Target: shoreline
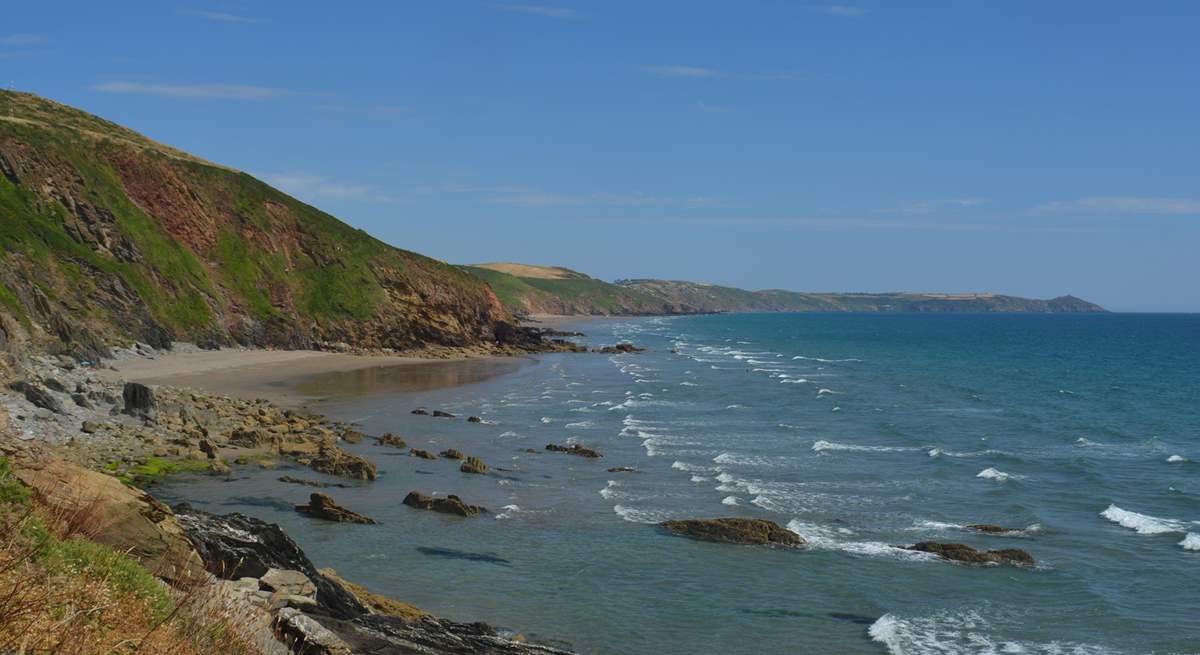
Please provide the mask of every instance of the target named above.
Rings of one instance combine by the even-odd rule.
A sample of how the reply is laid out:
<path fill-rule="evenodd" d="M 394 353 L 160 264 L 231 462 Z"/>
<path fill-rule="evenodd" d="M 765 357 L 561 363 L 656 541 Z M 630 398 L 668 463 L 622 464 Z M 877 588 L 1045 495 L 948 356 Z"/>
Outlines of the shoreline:
<path fill-rule="evenodd" d="M 193 389 L 246 400 L 263 399 L 285 408 L 301 408 L 337 393 L 367 393 L 379 391 L 419 391 L 473 383 L 516 370 L 530 361 L 527 357 L 480 356 L 457 359 L 433 359 L 403 356 L 362 355 L 312 351 L 248 350 L 228 349 L 216 351 L 170 352 L 151 357 L 128 358 L 111 362 L 111 366 L 96 371 L 96 378 L 109 383 L 124 381 Z"/>

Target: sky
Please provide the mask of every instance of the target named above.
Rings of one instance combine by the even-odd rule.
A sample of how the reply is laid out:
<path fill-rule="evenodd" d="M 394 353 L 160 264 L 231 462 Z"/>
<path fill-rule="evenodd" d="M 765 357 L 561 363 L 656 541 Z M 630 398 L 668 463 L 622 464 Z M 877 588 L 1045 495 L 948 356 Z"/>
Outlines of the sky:
<path fill-rule="evenodd" d="M 1035 297 L 1073 294 L 1118 311 L 1200 311 L 1200 2 L 1015 1 L 899 2 L 688 1 L 518 2 L 461 0 L 331 3 L 202 0 L 104 3 L 47 1 L 6 6 L 0 28 L 0 84 L 76 106 L 208 159 L 244 170 L 394 245 L 454 263 L 509 261 L 566 266 L 603 279 L 649 277 L 810 291 L 985 291 Z"/>

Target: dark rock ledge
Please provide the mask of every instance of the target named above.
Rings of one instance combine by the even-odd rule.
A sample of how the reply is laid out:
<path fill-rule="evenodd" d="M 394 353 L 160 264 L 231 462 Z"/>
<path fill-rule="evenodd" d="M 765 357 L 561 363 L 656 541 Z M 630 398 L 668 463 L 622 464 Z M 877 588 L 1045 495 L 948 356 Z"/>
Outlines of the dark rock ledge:
<path fill-rule="evenodd" d="M 322 574 L 295 543 L 277 526 L 241 514 L 213 515 L 183 504 L 174 508 L 176 516 L 210 572 L 221 578 L 230 580 L 276 578 L 300 581 L 290 602 L 274 610 L 274 627 L 295 654 L 315 655 L 570 655 L 567 651 L 539 645 L 514 641 L 500 637 L 493 628 L 483 623 L 459 623 L 419 613 L 407 613 L 403 616 L 380 613 L 378 604 L 362 600 L 335 578 Z M 311 582 L 311 587 L 303 584 L 303 577 Z"/>

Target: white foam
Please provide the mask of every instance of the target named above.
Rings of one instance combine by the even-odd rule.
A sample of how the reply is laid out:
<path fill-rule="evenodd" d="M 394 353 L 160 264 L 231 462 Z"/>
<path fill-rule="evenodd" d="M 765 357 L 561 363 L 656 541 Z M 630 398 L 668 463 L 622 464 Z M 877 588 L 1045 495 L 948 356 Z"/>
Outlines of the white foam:
<path fill-rule="evenodd" d="M 1185 537 L 1178 545 L 1186 550 L 1195 551 L 1200 551 L 1200 534 L 1194 533 L 1187 533 Z"/>
<path fill-rule="evenodd" d="M 568 429 L 584 429 L 594 427 L 594 423 L 591 421 L 581 421 L 583 422 L 567 423 L 564 427 Z"/>
<path fill-rule="evenodd" d="M 828 359 L 816 357 L 810 357 L 800 355 L 792 357 L 793 360 L 803 360 L 814 361 L 824 363 L 832 363 L 855 362 L 862 362 L 863 360 L 855 358 L 839 359 Z"/>
<path fill-rule="evenodd" d="M 989 467 L 977 473 L 976 477 L 992 480 L 998 482 L 1006 482 L 1011 479 L 1018 479 L 1022 476 L 1017 476 L 999 470 L 993 467 Z"/>
<path fill-rule="evenodd" d="M 1165 460 L 1169 463 L 1183 463 L 1189 461 L 1188 459 L 1180 455 L 1171 455 Z"/>
<path fill-rule="evenodd" d="M 819 453 L 830 451 L 871 452 L 900 452 L 921 450 L 921 448 L 909 447 L 874 446 L 866 445 L 846 444 L 824 440 L 819 440 L 813 443 L 812 450 Z"/>
<path fill-rule="evenodd" d="M 521 435 L 514 431 L 507 431 L 500 434 L 499 437 L 503 438 L 507 438 L 520 437 Z"/>
<path fill-rule="evenodd" d="M 840 393 L 833 390 L 826 388 L 820 388 L 817 392 L 817 396 L 831 394 L 835 394 Z"/>
<path fill-rule="evenodd" d="M 1011 654 L 1034 655 L 1115 655 L 1116 651 L 1097 645 L 1058 641 L 1036 642 L 1008 640 L 995 635 L 995 627 L 977 611 L 968 610 L 955 613 L 943 612 L 928 616 L 901 617 L 891 613 L 884 614 L 869 627 L 868 634 L 874 642 L 883 644 L 892 655 L 988 655 Z"/>
<path fill-rule="evenodd" d="M 680 386 L 687 386 L 694 387 L 701 386 L 696 383 L 686 381 L 682 382 L 679 382 Z"/>
<path fill-rule="evenodd" d="M 1108 508 L 1099 514 L 1103 517 L 1126 528 L 1131 529 L 1142 535 L 1152 535 L 1172 533 L 1185 531 L 1185 526 L 1183 522 L 1172 519 L 1164 519 L 1125 510 L 1118 507 L 1113 503 Z"/>
<path fill-rule="evenodd" d="M 542 422 L 540 423 L 547 424 L 552 423 L 554 419 L 553 419 L 549 417 L 541 417 L 540 421 Z"/>
<path fill-rule="evenodd" d="M 604 499 L 611 499 L 618 493 L 613 489 L 619 485 L 619 482 L 613 480 L 609 480 L 606 487 L 600 490 L 599 493 Z"/>
<path fill-rule="evenodd" d="M 705 472 L 713 470 L 709 467 L 691 464 L 678 460 L 673 462 L 671 468 L 677 470 L 688 472 Z"/>
<path fill-rule="evenodd" d="M 928 560 L 937 559 L 933 554 L 902 549 L 883 542 L 869 541 L 845 541 L 838 539 L 836 531 L 824 527 L 794 519 L 787 524 L 787 529 L 801 536 L 806 541 L 806 546 L 813 549 L 838 551 L 856 555 L 871 557 L 885 557 L 912 560 Z"/>
<path fill-rule="evenodd" d="M 656 524 L 664 520 L 665 516 L 657 512 L 646 510 L 640 510 L 635 508 L 624 506 L 618 504 L 613 507 L 614 512 L 624 520 L 635 523 L 650 524 Z"/>
<path fill-rule="evenodd" d="M 723 505 L 732 506 L 737 506 L 739 503 L 737 497 L 730 495 L 732 496 L 727 496 L 721 500 Z"/>
<path fill-rule="evenodd" d="M 703 477 L 698 475 L 692 475 L 689 480 L 694 483 L 700 483 L 708 481 L 708 478 Z"/>
<path fill-rule="evenodd" d="M 495 517 L 495 519 L 499 520 L 511 518 L 513 514 L 514 514 L 522 510 L 518 505 L 511 504 L 503 507 L 504 512 L 498 513 Z"/>

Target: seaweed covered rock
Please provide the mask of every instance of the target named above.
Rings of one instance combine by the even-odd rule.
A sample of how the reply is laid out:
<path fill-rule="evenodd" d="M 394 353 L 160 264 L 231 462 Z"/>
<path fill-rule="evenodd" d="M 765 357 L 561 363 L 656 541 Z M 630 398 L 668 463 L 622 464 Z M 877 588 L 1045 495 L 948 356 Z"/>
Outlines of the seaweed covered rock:
<path fill-rule="evenodd" d="M 386 433 L 376 438 L 376 442 L 378 445 L 387 446 L 398 448 L 403 448 L 407 447 L 405 440 L 400 436 L 390 433 Z"/>
<path fill-rule="evenodd" d="M 347 452 L 335 446 L 322 444 L 315 456 L 302 462 L 318 472 L 354 479 L 372 481 L 376 479 L 377 473 L 375 464 L 364 458 Z"/>
<path fill-rule="evenodd" d="M 480 474 L 485 474 L 488 470 L 488 466 L 481 460 L 475 457 L 469 457 L 460 465 L 460 471 L 465 473 Z"/>
<path fill-rule="evenodd" d="M 588 458 L 599 458 L 603 455 L 593 449 L 583 447 L 578 444 L 574 444 L 568 447 L 555 444 L 548 444 L 544 449 L 548 451 L 566 453 Z"/>
<path fill-rule="evenodd" d="M 801 537 L 772 521 L 763 519 L 741 518 L 716 518 L 712 519 L 673 520 L 661 522 L 660 526 L 675 534 L 699 540 L 737 544 L 787 546 L 791 547 L 800 546 L 805 543 Z"/>
<path fill-rule="evenodd" d="M 436 459 L 436 456 L 428 451 L 414 448 L 409 450 L 409 455 L 412 457 L 431 460 Z"/>
<path fill-rule="evenodd" d="M 466 504 L 457 495 L 449 495 L 444 498 L 435 498 L 413 490 L 404 498 L 403 503 L 408 506 L 418 509 L 429 510 L 466 517 L 470 517 L 487 512 L 486 508 Z"/>
<path fill-rule="evenodd" d="M 445 450 L 440 453 L 440 456 L 444 458 L 451 459 L 460 460 L 465 459 L 465 455 L 460 451 L 456 449 L 451 448 Z"/>
<path fill-rule="evenodd" d="M 329 495 L 322 493 L 311 493 L 309 505 L 299 505 L 295 506 L 296 511 L 313 517 L 332 521 L 365 524 L 376 524 L 375 520 L 340 506 Z"/>
<path fill-rule="evenodd" d="M 910 546 L 900 546 L 906 550 L 930 553 L 949 560 L 971 564 L 1003 564 L 1029 566 L 1033 566 L 1035 562 L 1034 558 L 1026 551 L 1019 549 L 1005 549 L 980 551 L 964 544 L 956 543 L 920 542 Z"/>

